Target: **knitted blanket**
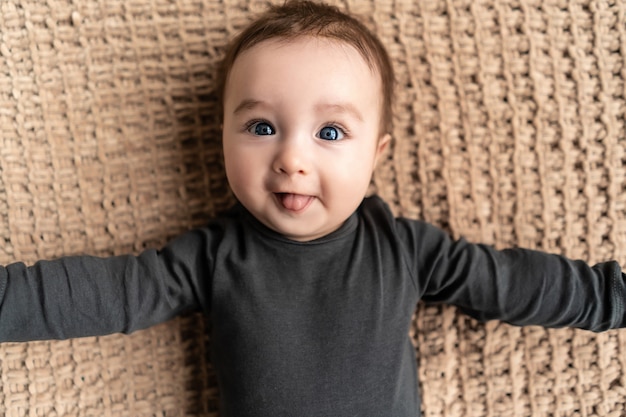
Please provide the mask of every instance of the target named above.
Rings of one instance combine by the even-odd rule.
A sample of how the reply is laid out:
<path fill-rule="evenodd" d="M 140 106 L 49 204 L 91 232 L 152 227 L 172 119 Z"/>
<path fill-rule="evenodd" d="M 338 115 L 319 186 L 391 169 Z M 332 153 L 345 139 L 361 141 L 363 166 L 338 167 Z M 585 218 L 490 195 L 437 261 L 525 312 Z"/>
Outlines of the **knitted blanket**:
<path fill-rule="evenodd" d="M 448 230 L 452 235 L 500 247 L 525 246 L 595 262 L 614 258 L 626 266 L 626 2 L 599 0 L 350 0 L 336 3 L 360 15 L 379 34 L 393 58 L 399 82 L 394 123 L 394 141 L 375 174 L 372 189 L 388 201 L 397 214 L 424 219 Z M 216 65 L 227 41 L 265 5 L 253 0 L 1 0 L 0 13 L 0 264 L 75 254 L 112 255 L 159 246 L 178 233 L 201 224 L 233 203 L 223 173 L 214 87 Z M 519 328 L 496 322 L 479 324 L 449 307 L 419 305 L 413 327 L 425 416 L 626 416 L 626 330 L 597 334 L 567 329 Z M 0 416 L 219 416 L 219 394 L 209 358 L 208 320 L 192 314 L 129 336 L 116 335 L 65 341 L 0 345 Z"/>

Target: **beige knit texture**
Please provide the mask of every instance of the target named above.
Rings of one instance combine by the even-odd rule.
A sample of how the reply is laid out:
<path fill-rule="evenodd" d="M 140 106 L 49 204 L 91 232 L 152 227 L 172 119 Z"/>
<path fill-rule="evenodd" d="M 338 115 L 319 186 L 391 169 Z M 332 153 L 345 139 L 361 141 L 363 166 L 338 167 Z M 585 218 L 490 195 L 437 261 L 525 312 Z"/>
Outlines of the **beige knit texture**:
<path fill-rule="evenodd" d="M 595 262 L 614 258 L 626 266 L 626 3 L 622 0 L 369 0 L 340 2 L 340 6 L 363 16 L 385 43 L 393 59 L 399 80 L 393 144 L 375 174 L 373 187 L 399 214 L 428 220 L 455 235 L 503 248 L 520 245 Z M 223 172 L 214 89 L 215 67 L 228 40 L 265 6 L 258 1 L 172 0 L 0 0 L 0 264 L 85 253 L 103 255 L 133 252 L 160 245 L 183 230 L 202 224 L 232 203 Z M 611 331 L 600 335 L 566 329 L 518 328 L 496 322 L 481 325 L 448 307 L 419 307 L 413 328 L 425 416 L 626 416 L 626 331 Z M 209 358 L 208 321 L 197 315 L 178 319 L 129 336 L 117 335 L 66 341 L 0 345 L 0 414 L 8 417 L 37 416 L 218 416 L 219 395 Z"/>

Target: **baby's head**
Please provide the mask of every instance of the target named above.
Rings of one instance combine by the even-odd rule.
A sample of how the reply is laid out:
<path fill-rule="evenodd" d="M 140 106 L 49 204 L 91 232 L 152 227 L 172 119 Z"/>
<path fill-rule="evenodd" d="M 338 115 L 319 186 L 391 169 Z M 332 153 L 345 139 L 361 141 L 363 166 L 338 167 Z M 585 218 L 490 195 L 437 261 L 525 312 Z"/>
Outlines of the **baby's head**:
<path fill-rule="evenodd" d="M 293 1 L 271 9 L 248 26 L 231 44 L 224 59 L 219 82 L 223 121 L 223 145 L 227 177 L 235 196 L 254 216 L 268 227 L 293 240 L 306 241 L 322 237 L 338 229 L 359 205 L 367 190 L 373 169 L 390 138 L 394 77 L 390 60 L 380 41 L 355 19 L 332 7 L 308 2 Z"/>

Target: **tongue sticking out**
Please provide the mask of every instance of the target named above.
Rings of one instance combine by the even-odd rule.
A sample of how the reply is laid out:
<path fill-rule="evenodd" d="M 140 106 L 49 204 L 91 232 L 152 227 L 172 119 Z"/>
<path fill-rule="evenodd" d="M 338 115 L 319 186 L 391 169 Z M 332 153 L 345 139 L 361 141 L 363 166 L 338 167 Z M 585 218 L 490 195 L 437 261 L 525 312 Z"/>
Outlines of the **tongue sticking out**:
<path fill-rule="evenodd" d="M 279 193 L 278 197 L 282 204 L 285 209 L 293 211 L 299 211 L 303 209 L 311 202 L 313 197 L 309 196 L 295 194 L 283 193 Z"/>

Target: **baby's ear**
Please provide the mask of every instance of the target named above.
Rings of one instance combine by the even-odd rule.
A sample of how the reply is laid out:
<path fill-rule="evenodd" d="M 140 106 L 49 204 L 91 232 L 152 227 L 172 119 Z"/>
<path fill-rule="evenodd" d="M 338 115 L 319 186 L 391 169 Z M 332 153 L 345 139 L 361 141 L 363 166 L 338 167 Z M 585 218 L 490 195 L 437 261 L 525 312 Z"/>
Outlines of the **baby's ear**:
<path fill-rule="evenodd" d="M 388 146 L 391 140 L 391 135 L 389 134 L 385 134 L 379 138 L 376 151 L 376 158 L 375 162 L 377 162 L 379 158 L 384 152 Z"/>

